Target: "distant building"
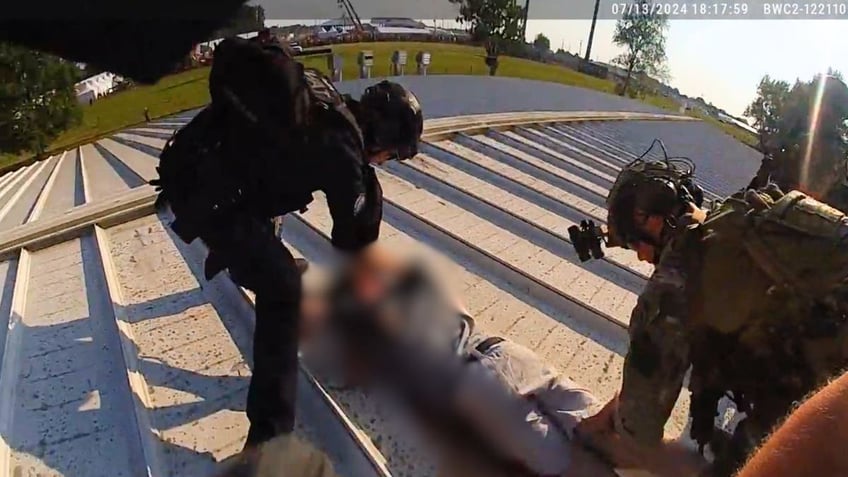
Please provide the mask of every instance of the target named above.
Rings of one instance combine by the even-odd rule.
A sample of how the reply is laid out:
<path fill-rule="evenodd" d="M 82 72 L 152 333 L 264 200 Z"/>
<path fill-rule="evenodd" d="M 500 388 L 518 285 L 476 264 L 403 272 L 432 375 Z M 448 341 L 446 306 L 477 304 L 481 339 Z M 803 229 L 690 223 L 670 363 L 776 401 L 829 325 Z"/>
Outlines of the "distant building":
<path fill-rule="evenodd" d="M 123 81 L 123 78 L 108 72 L 104 72 L 88 78 L 75 84 L 75 92 L 77 100 L 80 104 L 87 104 L 96 99 L 111 93 L 117 85 Z"/>
<path fill-rule="evenodd" d="M 736 118 L 728 115 L 724 113 L 718 112 L 718 119 L 723 122 L 734 125 L 754 134 L 758 134 L 757 129 L 753 128 L 746 122 Z"/>
<path fill-rule="evenodd" d="M 373 17 L 368 22 L 376 27 L 403 28 L 426 30 L 428 27 L 424 23 L 410 18 L 398 17 Z"/>
<path fill-rule="evenodd" d="M 378 35 L 400 35 L 416 37 L 416 36 L 425 37 L 435 36 L 432 30 L 427 28 L 413 28 L 389 26 L 375 26 L 375 30 Z"/>
<path fill-rule="evenodd" d="M 553 54 L 553 61 L 566 67 L 572 69 L 577 70 L 582 62 L 582 58 L 576 55 L 569 52 L 561 51 Z"/>
<path fill-rule="evenodd" d="M 197 45 L 198 51 L 204 51 L 208 48 L 214 49 L 217 45 L 225 39 L 223 38 L 219 38 L 211 41 L 201 43 Z M 258 36 L 259 31 L 255 31 L 236 35 L 239 37 L 245 39 L 249 39 Z"/>
<path fill-rule="evenodd" d="M 471 39 L 471 34 L 464 30 L 456 29 L 451 29 L 439 28 L 435 27 L 430 29 L 437 37 L 444 38 L 448 38 L 459 41 L 467 41 Z"/>
<path fill-rule="evenodd" d="M 412 18 L 398 17 L 375 17 L 368 20 L 377 35 L 399 35 L 415 37 L 415 36 L 426 37 L 434 36 L 434 29 L 426 26 L 425 24 Z"/>
<path fill-rule="evenodd" d="M 356 29 L 356 24 L 348 18 L 344 17 L 337 19 L 328 20 L 314 28 L 314 34 L 320 39 L 330 39 L 344 35 Z"/>
<path fill-rule="evenodd" d="M 272 27 L 271 30 L 272 34 L 276 36 L 281 42 L 300 41 L 312 36 L 315 32 L 314 27 L 299 24 L 297 25 L 293 25 L 282 27 Z"/>

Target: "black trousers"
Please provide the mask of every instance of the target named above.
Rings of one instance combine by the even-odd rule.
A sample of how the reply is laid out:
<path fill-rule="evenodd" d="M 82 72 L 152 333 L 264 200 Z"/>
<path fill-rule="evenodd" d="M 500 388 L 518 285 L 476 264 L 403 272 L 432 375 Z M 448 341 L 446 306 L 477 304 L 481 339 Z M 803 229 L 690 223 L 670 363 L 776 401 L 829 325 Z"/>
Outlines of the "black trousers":
<path fill-rule="evenodd" d="M 246 410 L 250 425 L 246 445 L 259 444 L 280 434 L 292 432 L 294 428 L 298 357 L 299 312 L 302 288 L 301 277 L 291 253 L 274 234 L 274 227 L 270 221 L 240 214 L 217 219 L 215 224 L 199 235 L 213 253 L 219 255 L 226 265 L 234 282 L 256 293 L 255 326 L 253 346 L 253 372 L 248 393 Z"/>

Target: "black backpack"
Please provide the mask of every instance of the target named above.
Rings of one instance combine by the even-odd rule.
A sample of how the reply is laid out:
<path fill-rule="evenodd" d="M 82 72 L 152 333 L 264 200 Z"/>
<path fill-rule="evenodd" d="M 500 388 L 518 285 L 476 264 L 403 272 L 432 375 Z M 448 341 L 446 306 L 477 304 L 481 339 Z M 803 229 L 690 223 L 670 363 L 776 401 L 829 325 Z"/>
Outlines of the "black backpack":
<path fill-rule="evenodd" d="M 326 121 L 344 120 L 361 135 L 355 119 L 347 107 L 342 96 L 328 79 L 318 69 L 306 68 L 292 57 L 290 51 L 277 44 L 263 45 L 238 38 L 224 40 L 216 49 L 209 79 L 209 86 L 212 104 L 224 110 L 258 136 L 272 144 L 282 145 L 287 149 L 313 139 L 316 128 L 330 126 Z"/>
<path fill-rule="evenodd" d="M 213 66 L 208 80 L 212 102 L 168 141 L 160 156 L 159 179 L 150 182 L 160 191 L 159 204 L 168 201 L 177 219 L 171 226 L 184 241 L 189 242 L 198 236 L 199 230 L 212 222 L 213 216 L 238 207 L 247 207 L 258 216 L 270 217 L 288 213 L 293 197 L 280 195 L 280 180 L 292 167 L 291 161 L 307 159 L 310 145 L 326 127 L 348 127 L 362 140 L 362 133 L 342 97 L 328 79 L 317 70 L 306 68 L 294 59 L 287 50 L 275 45 L 265 45 L 232 37 L 220 43 L 215 50 Z"/>
<path fill-rule="evenodd" d="M 209 89 L 213 105 L 227 115 L 233 124 L 244 126 L 242 133 L 248 133 L 254 139 L 263 139 L 272 143 L 276 141 L 288 143 L 289 139 L 284 136 L 298 136 L 309 126 L 311 99 L 304 76 L 304 66 L 292 58 L 287 51 L 274 45 L 267 46 L 237 38 L 230 38 L 220 43 L 215 50 L 213 66 L 209 78 Z"/>

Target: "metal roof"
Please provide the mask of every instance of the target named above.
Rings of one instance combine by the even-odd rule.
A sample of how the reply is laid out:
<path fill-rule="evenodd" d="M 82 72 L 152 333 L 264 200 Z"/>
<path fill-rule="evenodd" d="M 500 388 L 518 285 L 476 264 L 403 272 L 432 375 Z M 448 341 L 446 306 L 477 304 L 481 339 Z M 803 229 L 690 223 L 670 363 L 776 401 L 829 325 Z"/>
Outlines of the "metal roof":
<path fill-rule="evenodd" d="M 0 177 L 0 326 L 0 397 L 0 475 L 204 475 L 241 448 L 247 425 L 243 410 L 248 378 L 252 320 L 251 297 L 222 275 L 207 283 L 202 277 L 203 245 L 186 246 L 168 229 L 169 213 L 152 209 L 151 189 L 144 183 L 155 175 L 156 155 L 173 130 L 190 120 L 191 112 L 125 131 Z M 580 265 L 568 241 L 566 228 L 587 215 L 603 222 L 603 198 L 619 166 L 642 152 L 645 136 L 664 135 L 695 150 L 724 142 L 722 134 L 699 123 L 665 120 L 555 121 L 549 113 L 519 127 L 505 127 L 521 116 L 448 119 L 428 123 L 429 132 L 472 124 L 459 135 L 432 135 L 416 159 L 379 170 L 387 202 L 381 240 L 391 246 L 423 250 L 445 265 L 479 326 L 529 346 L 604 400 L 618 387 L 630 310 L 650 269 L 625 253 L 610 251 L 606 260 Z M 418 435 L 388 406 L 364 390 L 326 390 L 304 370 L 299 395 L 299 430 L 327 451 L 343 475 L 433 476 L 435 461 Z M 284 239 L 295 252 L 320 266 L 326 256 L 331 221 L 320 193 L 308 211 L 286 222 Z M 715 173 L 705 175 L 706 190 L 724 195 L 749 180 Z M 681 401 L 668 427 L 679 432 L 687 418 Z M 731 146 L 722 161 L 733 161 Z"/>

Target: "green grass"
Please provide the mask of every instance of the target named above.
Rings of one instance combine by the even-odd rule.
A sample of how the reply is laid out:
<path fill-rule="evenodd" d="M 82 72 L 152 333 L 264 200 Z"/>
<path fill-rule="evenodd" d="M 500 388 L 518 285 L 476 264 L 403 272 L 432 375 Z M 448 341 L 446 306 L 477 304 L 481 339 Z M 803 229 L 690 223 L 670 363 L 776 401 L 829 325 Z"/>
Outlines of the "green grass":
<path fill-rule="evenodd" d="M 390 43 L 379 42 L 338 45 L 333 47 L 335 52 L 344 58 L 343 75 L 344 79 L 352 79 L 358 77 L 358 67 L 356 63 L 356 57 L 361 50 L 370 50 L 374 52 L 375 64 L 372 70 L 372 77 L 388 76 L 390 68 L 390 59 L 393 52 L 398 49 L 406 50 L 408 54 L 407 74 L 415 74 L 414 56 L 420 49 L 432 52 L 432 61 L 427 74 L 451 74 L 488 75 L 488 67 L 484 64 L 485 52 L 484 48 L 461 45 L 410 42 L 406 43 Z M 613 91 L 614 86 L 613 82 L 582 74 L 570 69 L 555 65 L 551 65 L 513 57 L 501 57 L 497 76 L 516 77 L 555 82 L 609 92 Z M 306 60 L 305 64 L 327 71 L 326 60 L 322 58 L 311 58 Z"/>
<path fill-rule="evenodd" d="M 54 154 L 100 138 L 127 127 L 144 123 L 144 108 L 148 107 L 151 118 L 159 118 L 205 105 L 209 101 L 208 84 L 209 67 L 176 74 L 164 78 L 154 85 L 136 87 L 83 106 L 83 118 L 81 124 L 70 129 L 58 137 L 48 148 L 48 153 Z M 488 69 L 484 63 L 485 52 L 483 48 L 462 45 L 412 42 L 406 43 L 380 42 L 336 45 L 332 49 L 343 57 L 343 79 L 358 78 L 357 54 L 362 50 L 373 50 L 375 59 L 372 76 L 388 76 L 391 54 L 398 49 L 407 50 L 409 57 L 408 74 L 415 74 L 414 56 L 420 49 L 432 52 L 432 62 L 428 70 L 429 74 L 455 74 L 488 75 Z M 547 81 L 613 93 L 614 83 L 559 66 L 510 57 L 501 57 L 497 75 Z M 692 114 L 705 120 L 744 143 L 757 144 L 754 136 L 746 131 L 710 118 Z M 11 155 L 0 155 L 0 173 L 34 160 L 31 154 Z M 679 111 L 677 104 L 665 97 L 649 96 L 641 99 L 646 103 L 675 112 Z M 327 72 L 325 57 L 304 58 L 305 64 Z"/>
<path fill-rule="evenodd" d="M 752 133 L 732 124 L 722 122 L 715 118 L 699 112 L 689 112 L 689 115 L 699 118 L 713 125 L 742 143 L 757 149 L 759 148 L 759 139 Z"/>
<path fill-rule="evenodd" d="M 144 107 L 148 108 L 151 118 L 157 118 L 200 106 L 209 101 L 208 86 L 208 68 L 187 71 L 164 78 L 155 85 L 138 87 L 95 101 L 93 105 L 84 107 L 82 124 L 67 131 L 58 137 L 51 146 L 51 149 L 60 149 L 129 125 L 144 122 Z"/>
<path fill-rule="evenodd" d="M 48 154 L 54 154 L 112 133 L 127 127 L 145 122 L 144 107 L 148 108 L 151 118 L 158 118 L 204 105 L 209 101 L 208 86 L 208 78 L 209 68 L 201 68 L 180 73 L 164 78 L 154 85 L 136 87 L 96 101 L 91 105 L 82 106 L 83 117 L 80 124 L 66 131 L 54 140 L 48 148 Z M 0 171 L 6 171 L 14 165 L 26 164 L 35 160 L 29 152 L 21 155 L 0 155 Z"/>

